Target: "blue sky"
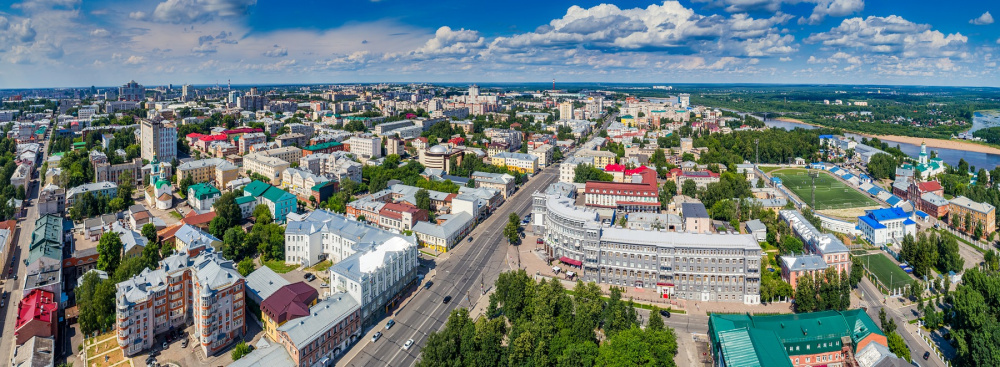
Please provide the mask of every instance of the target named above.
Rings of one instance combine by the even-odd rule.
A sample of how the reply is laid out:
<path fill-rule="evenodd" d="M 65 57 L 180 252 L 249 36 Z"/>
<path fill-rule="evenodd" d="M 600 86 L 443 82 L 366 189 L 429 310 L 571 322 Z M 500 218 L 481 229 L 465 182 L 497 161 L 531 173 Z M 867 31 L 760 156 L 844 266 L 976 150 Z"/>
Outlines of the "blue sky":
<path fill-rule="evenodd" d="M 118 85 L 132 78 L 146 85 L 196 83 L 340 83 L 389 81 L 466 82 L 575 81 L 677 83 L 681 82 L 903 84 L 1000 86 L 996 60 L 1000 55 L 1000 25 L 993 22 L 993 14 L 1000 16 L 1000 3 L 989 1 L 942 1 L 834 0 L 726 0 L 642 1 L 500 1 L 307 0 L 297 1 L 218 0 L 0 0 L 0 88 Z"/>

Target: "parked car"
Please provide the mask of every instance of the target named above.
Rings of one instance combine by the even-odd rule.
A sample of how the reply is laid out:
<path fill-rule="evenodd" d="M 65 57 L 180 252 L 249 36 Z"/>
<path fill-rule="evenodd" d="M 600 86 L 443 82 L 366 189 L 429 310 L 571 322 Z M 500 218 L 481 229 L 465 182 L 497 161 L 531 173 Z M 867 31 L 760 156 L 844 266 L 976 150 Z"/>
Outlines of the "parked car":
<path fill-rule="evenodd" d="M 538 238 L 537 240 L 536 238 L 536 244 L 543 244 L 544 242 L 542 238 Z"/>
<path fill-rule="evenodd" d="M 452 297 L 450 296 L 445 296 L 442 302 L 445 304 L 447 304 L 451 301 Z"/>
<path fill-rule="evenodd" d="M 414 343 L 414 339 L 410 339 L 406 341 L 407 342 L 403 345 L 403 349 L 405 350 L 408 350 Z"/>
<path fill-rule="evenodd" d="M 183 338 L 181 342 L 181 346 L 182 348 L 186 348 L 188 344 L 188 340 L 187 338 Z"/>
<path fill-rule="evenodd" d="M 432 281 L 428 281 L 424 284 L 424 288 L 427 289 L 429 289 L 433 284 L 433 282 Z"/>
<path fill-rule="evenodd" d="M 311 273 L 306 273 L 304 276 L 304 277 L 307 281 L 311 281 L 315 280 L 316 276 Z"/>
<path fill-rule="evenodd" d="M 380 332 L 378 332 L 372 336 L 371 342 L 373 343 L 380 339 L 382 335 L 382 333 Z"/>
<path fill-rule="evenodd" d="M 467 240 L 468 242 L 472 242 L 473 240 L 473 236 L 469 236 Z"/>
<path fill-rule="evenodd" d="M 162 349 L 164 349 L 164 350 L 168 348 L 168 344 L 167 342 L 163 342 L 162 345 Z"/>
<path fill-rule="evenodd" d="M 669 311 L 665 310 L 660 310 L 659 312 L 661 316 L 665 317 L 666 318 L 670 318 L 671 315 Z"/>
<path fill-rule="evenodd" d="M 929 351 L 925 351 L 924 355 L 923 353 L 923 358 L 924 360 L 928 360 L 930 356 L 930 352 Z"/>
<path fill-rule="evenodd" d="M 386 330 L 390 329 L 394 326 L 395 322 L 394 320 L 390 319 L 387 323 L 385 327 Z"/>

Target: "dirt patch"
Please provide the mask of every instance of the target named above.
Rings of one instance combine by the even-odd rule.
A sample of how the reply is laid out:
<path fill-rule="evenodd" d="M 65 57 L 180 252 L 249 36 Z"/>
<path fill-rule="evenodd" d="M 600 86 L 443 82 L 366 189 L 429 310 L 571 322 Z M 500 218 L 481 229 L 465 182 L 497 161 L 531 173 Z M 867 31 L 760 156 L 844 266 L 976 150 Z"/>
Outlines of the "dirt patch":
<path fill-rule="evenodd" d="M 881 206 L 869 206 L 867 207 L 862 207 L 842 209 L 831 209 L 821 210 L 817 212 L 819 213 L 828 216 L 841 219 L 850 220 L 865 215 L 865 210 L 872 210 L 881 208 Z"/>

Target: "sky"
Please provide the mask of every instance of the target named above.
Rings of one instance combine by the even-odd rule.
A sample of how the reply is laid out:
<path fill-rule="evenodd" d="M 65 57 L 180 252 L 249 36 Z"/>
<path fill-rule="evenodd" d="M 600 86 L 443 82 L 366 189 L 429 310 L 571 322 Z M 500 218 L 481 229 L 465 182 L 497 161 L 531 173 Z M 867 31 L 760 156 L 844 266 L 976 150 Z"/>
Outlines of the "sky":
<path fill-rule="evenodd" d="M 1000 17 L 1000 2 L 975 0 L 934 1 L 926 0 L 771 0 L 595 1 L 313 0 L 260 1 L 254 0 L 0 0 L 0 88 L 114 86 L 133 79 L 147 86 L 171 84 L 259 84 L 405 82 L 537 82 L 698 83 L 862 84 L 983 86 L 1000 87 L 1000 25 L 994 22 L 993 13 Z"/>

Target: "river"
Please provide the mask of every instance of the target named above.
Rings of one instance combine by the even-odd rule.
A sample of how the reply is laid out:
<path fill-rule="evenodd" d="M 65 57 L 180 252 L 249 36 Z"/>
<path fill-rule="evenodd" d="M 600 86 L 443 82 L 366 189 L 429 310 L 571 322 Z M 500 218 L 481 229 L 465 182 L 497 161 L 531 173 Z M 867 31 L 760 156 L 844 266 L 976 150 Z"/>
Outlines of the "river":
<path fill-rule="evenodd" d="M 960 159 L 964 159 L 969 165 L 990 170 L 1000 164 L 1000 154 L 972 152 L 962 150 L 942 148 L 928 148 L 929 151 L 936 151 L 941 159 L 950 165 L 957 166 Z M 811 129 L 817 128 L 807 124 L 795 122 L 772 120 L 765 121 L 765 125 L 769 127 L 776 127 L 788 130 L 796 128 Z M 916 159 L 920 152 L 920 147 L 912 144 L 894 141 L 887 139 L 879 139 L 891 146 L 898 145 L 901 150 L 908 155 Z M 863 137 L 857 134 L 849 133 L 845 133 L 844 136 L 860 142 Z M 759 119 L 763 119 L 756 116 Z"/>

